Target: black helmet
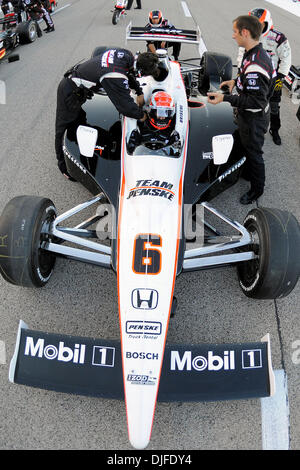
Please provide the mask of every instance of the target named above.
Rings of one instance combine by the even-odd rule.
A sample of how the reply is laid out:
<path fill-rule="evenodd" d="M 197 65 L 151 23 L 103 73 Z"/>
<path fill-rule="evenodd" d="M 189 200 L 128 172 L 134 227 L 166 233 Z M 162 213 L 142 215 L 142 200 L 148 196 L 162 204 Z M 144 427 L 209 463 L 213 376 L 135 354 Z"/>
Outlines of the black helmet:
<path fill-rule="evenodd" d="M 145 76 L 150 75 L 155 76 L 158 72 L 158 56 L 155 54 L 150 52 L 140 53 L 137 59 L 136 66 L 137 70 L 140 71 L 141 75 Z"/>

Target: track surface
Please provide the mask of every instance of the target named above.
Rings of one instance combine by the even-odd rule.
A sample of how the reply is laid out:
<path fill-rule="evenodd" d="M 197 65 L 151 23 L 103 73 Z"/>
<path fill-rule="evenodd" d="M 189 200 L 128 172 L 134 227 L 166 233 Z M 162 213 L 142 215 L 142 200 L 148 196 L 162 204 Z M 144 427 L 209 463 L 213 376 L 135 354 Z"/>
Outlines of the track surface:
<path fill-rule="evenodd" d="M 91 266 L 58 259 L 55 272 L 48 285 L 40 290 L 22 289 L 8 284 L 0 277 L 0 340 L 5 343 L 6 363 L 0 366 L 0 449 L 131 449 L 127 436 L 124 403 L 67 395 L 14 385 L 8 382 L 8 367 L 14 348 L 18 323 L 21 318 L 33 329 L 85 336 L 119 338 L 116 279 L 112 272 Z M 131 19 L 135 25 L 144 25 L 147 21 L 148 10 L 161 7 L 161 2 L 142 0 L 143 10 L 130 10 L 126 19 L 114 27 L 111 22 L 111 2 L 100 0 L 60 0 L 59 7 L 71 5 L 54 15 L 56 31 L 28 45 L 19 48 L 20 62 L 0 65 L 0 79 L 6 81 L 7 105 L 0 105 L 0 169 L 1 173 L 0 209 L 15 195 L 29 194 L 46 196 L 53 200 L 60 213 L 89 198 L 90 194 L 78 184 L 66 181 L 57 169 L 54 148 L 54 123 L 57 86 L 65 71 L 76 62 L 89 57 L 93 48 L 99 45 L 125 46 L 125 27 Z M 176 282 L 175 292 L 179 302 L 177 314 L 170 322 L 168 337 L 169 342 L 237 342 L 256 341 L 269 332 L 271 336 L 273 369 L 285 369 L 287 374 L 290 414 L 290 449 L 300 449 L 300 416 L 299 371 L 300 317 L 299 312 L 300 282 L 288 298 L 277 301 L 253 301 L 245 297 L 239 287 L 235 270 L 231 268 L 182 275 Z M 215 403 L 158 404 L 149 450 L 224 449 L 262 449 L 261 405 L 259 400 Z M 264 151 L 267 175 L 266 190 L 258 205 L 288 209 L 300 220 L 300 188 L 299 125 L 295 115 L 297 108 L 284 92 L 282 104 L 282 147 L 275 146 L 267 134 Z M 237 47 L 231 37 L 232 19 L 256 6 L 258 2 L 233 0 L 229 2 L 189 0 L 187 4 L 193 17 L 185 17 L 179 0 L 165 0 L 163 14 L 178 27 L 193 28 L 195 22 L 200 25 L 207 48 L 230 55 L 235 63 Z M 262 0 L 261 5 L 271 9 L 275 26 L 287 34 L 293 50 L 293 64 L 300 65 L 299 18 Z M 237 200 L 248 187 L 243 180 L 232 189 L 214 201 L 213 205 L 232 218 L 241 222 L 251 207 L 242 207 Z M 133 52 L 144 49 L 144 44 L 131 42 L 127 45 Z M 197 52 L 183 47 L 182 57 L 193 57 Z"/>

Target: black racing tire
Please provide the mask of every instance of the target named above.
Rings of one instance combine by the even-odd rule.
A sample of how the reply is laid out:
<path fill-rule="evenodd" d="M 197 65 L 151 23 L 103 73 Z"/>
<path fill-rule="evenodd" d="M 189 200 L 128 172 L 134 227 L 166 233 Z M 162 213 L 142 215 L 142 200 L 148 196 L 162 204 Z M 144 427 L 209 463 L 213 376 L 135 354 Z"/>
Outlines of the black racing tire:
<path fill-rule="evenodd" d="M 107 46 L 99 46 L 95 48 L 92 53 L 91 58 L 96 57 L 94 56 L 98 56 L 100 55 L 107 50 L 111 48 Z"/>
<path fill-rule="evenodd" d="M 0 271 L 3 277 L 6 281 L 15 285 L 26 287 L 43 287 L 48 281 L 53 271 L 56 259 L 53 254 L 42 249 L 41 244 L 45 236 L 42 232 L 56 217 L 56 210 L 54 204 L 50 199 L 33 196 L 18 196 L 9 201 L 5 207 L 0 218 Z"/>
<path fill-rule="evenodd" d="M 232 78 L 232 61 L 230 57 L 220 53 L 206 51 L 201 58 L 200 63 L 201 68 L 199 72 L 198 79 L 198 89 L 201 93 L 205 95 L 210 89 L 215 88 L 219 89 L 220 82 L 231 80 Z"/>
<path fill-rule="evenodd" d="M 112 17 L 112 24 L 116 25 L 118 22 L 120 18 L 120 12 L 119 10 L 115 10 Z"/>
<path fill-rule="evenodd" d="M 246 296 L 257 299 L 275 299 L 287 296 L 293 289 L 297 283 L 300 273 L 300 227 L 298 221 L 290 212 L 277 209 L 263 208 L 258 208 L 250 211 L 244 221 L 245 228 L 251 233 L 253 241 L 251 248 L 257 256 L 256 259 L 237 264 L 237 268 L 240 287 Z"/>
<path fill-rule="evenodd" d="M 22 22 L 18 24 L 16 31 L 19 36 L 19 40 L 21 44 L 32 43 L 37 39 L 37 26 L 35 21 L 31 20 L 23 22 Z"/>

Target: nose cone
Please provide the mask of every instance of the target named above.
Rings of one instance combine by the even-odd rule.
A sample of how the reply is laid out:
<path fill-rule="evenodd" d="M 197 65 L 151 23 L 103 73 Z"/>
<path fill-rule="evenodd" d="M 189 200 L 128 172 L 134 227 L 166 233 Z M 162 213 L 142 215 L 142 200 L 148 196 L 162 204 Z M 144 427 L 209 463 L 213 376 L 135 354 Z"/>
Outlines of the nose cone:
<path fill-rule="evenodd" d="M 130 442 L 133 447 L 138 450 L 142 450 L 146 448 L 148 445 L 150 440 L 150 436 L 139 434 L 140 435 L 130 436 Z"/>

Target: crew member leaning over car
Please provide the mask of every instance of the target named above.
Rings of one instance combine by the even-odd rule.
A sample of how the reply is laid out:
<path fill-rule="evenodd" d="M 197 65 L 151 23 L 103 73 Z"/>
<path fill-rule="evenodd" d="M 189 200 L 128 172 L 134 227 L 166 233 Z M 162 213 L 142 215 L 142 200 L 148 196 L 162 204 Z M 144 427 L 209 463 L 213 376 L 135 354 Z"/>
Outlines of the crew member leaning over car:
<path fill-rule="evenodd" d="M 208 93 L 208 103 L 217 104 L 223 101 L 228 102 L 237 109 L 238 132 L 234 137 L 241 142 L 247 160 L 247 176 L 250 182 L 250 190 L 240 198 L 240 203 L 245 204 L 250 204 L 259 198 L 264 193 L 265 177 L 265 167 L 263 157 L 264 135 L 267 131 L 269 123 L 269 99 L 273 92 L 276 73 L 271 59 L 259 42 L 262 26 L 258 19 L 254 16 L 244 15 L 235 19 L 233 23 L 233 37 L 239 46 L 245 49 L 238 75 L 236 79 L 221 83 L 220 88 L 227 86 L 230 93 L 235 86 L 239 94 L 235 95 L 218 93 Z"/>
<path fill-rule="evenodd" d="M 143 121 L 148 117 L 141 107 L 144 103 L 144 98 L 142 89 L 133 74 L 134 57 L 130 51 L 122 48 L 115 48 L 113 49 L 107 49 L 102 53 L 83 63 L 74 66 L 66 72 L 58 87 L 57 96 L 56 125 L 55 146 L 59 170 L 69 179 L 74 181 L 67 172 L 62 146 L 63 137 L 66 130 L 70 124 L 77 120 L 81 110 L 81 106 L 96 93 L 103 88 L 118 111 L 125 116 Z M 137 95 L 137 105 L 130 93 L 130 89 L 134 90 Z M 158 63 L 155 63 L 152 68 L 156 68 Z M 149 69 L 149 75 L 153 71 Z"/>

